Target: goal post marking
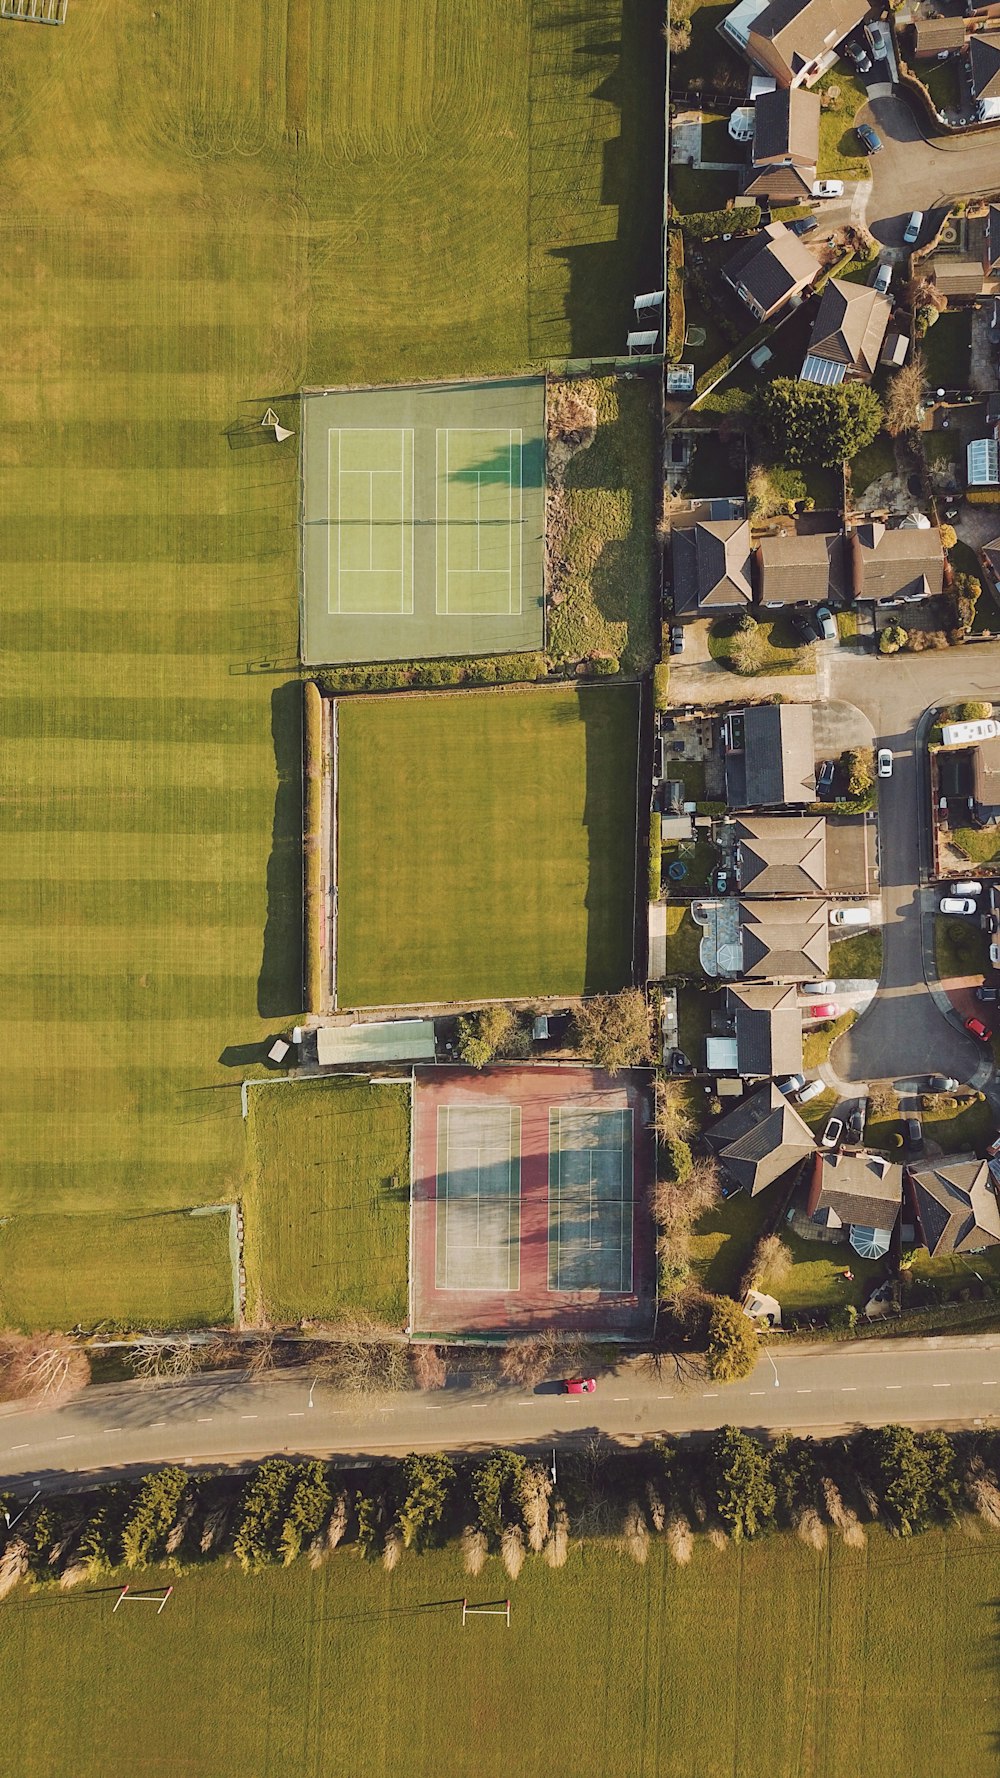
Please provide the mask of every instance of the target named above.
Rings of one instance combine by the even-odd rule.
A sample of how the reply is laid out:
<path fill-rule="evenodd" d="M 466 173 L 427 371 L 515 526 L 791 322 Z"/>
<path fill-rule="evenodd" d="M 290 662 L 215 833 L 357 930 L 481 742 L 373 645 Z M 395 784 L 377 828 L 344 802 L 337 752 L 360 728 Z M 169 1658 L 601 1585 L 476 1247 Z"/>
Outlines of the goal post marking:
<path fill-rule="evenodd" d="M 504 1617 L 508 1628 L 510 1627 L 510 1618 L 511 1602 L 509 1598 L 503 1601 L 491 1602 L 483 1604 L 470 1604 L 466 1598 L 462 1600 L 462 1623 L 464 1627 L 469 1616 L 476 1615 L 492 1615 Z"/>
<path fill-rule="evenodd" d="M 126 1583 L 121 1589 L 113 1609 L 113 1616 L 122 1603 L 144 1602 L 153 1603 L 157 1606 L 156 1616 L 161 1613 L 174 1589 L 172 1584 L 165 1588 L 161 1588 L 150 1591 L 134 1592 L 130 1589 L 130 1585 Z"/>

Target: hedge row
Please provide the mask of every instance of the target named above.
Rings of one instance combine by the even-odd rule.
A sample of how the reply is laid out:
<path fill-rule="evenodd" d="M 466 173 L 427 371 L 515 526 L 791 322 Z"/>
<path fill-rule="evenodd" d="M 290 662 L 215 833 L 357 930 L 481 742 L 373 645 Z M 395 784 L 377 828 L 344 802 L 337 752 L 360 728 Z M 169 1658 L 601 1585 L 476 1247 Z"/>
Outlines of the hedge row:
<path fill-rule="evenodd" d="M 486 685 L 505 683 L 535 682 L 549 676 L 550 662 L 544 653 L 537 651 L 476 658 L 413 662 L 367 663 L 360 665 L 322 668 L 316 676 L 323 692 L 339 695 L 396 689 Z"/>
<path fill-rule="evenodd" d="M 745 357 L 759 344 L 770 337 L 774 327 L 770 324 L 765 324 L 760 326 L 736 345 L 698 378 L 695 387 L 696 396 L 703 394 L 724 377 L 734 365 Z"/>
<path fill-rule="evenodd" d="M 680 226 L 687 237 L 692 239 L 709 240 L 717 239 L 727 234 L 741 235 L 755 232 L 760 227 L 761 211 L 757 204 L 738 208 L 689 214 L 679 218 Z"/>
<path fill-rule="evenodd" d="M 668 320 L 666 344 L 666 356 L 669 363 L 679 362 L 683 352 L 686 333 L 686 314 L 684 292 L 684 237 L 680 228 L 672 227 L 668 231 L 667 284 L 666 296 Z"/>
<path fill-rule="evenodd" d="M 659 901 L 662 884 L 662 851 L 661 820 L 659 812 L 655 809 L 650 812 L 649 827 L 648 884 L 648 893 L 650 902 Z"/>
<path fill-rule="evenodd" d="M 670 667 L 668 659 L 656 663 L 653 672 L 653 688 L 654 705 L 657 711 L 666 711 L 669 706 L 669 691 Z"/>
<path fill-rule="evenodd" d="M 323 711 L 320 691 L 314 681 L 307 681 L 303 688 L 303 751 L 304 785 L 303 846 L 305 1004 L 308 1012 L 317 1014 L 323 1011 L 322 958 L 322 878 L 321 859 Z"/>

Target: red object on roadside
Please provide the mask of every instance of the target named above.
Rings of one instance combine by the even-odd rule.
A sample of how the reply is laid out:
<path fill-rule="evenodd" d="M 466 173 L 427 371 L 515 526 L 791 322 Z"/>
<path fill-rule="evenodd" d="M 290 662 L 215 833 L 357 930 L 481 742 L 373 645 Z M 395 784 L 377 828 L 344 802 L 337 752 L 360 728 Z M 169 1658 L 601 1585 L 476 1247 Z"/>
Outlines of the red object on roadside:
<path fill-rule="evenodd" d="M 596 1388 L 596 1380 L 592 1378 L 565 1379 L 563 1386 L 564 1392 L 573 1395 L 580 1395 L 586 1393 L 593 1393 Z"/>
<path fill-rule="evenodd" d="M 992 1032 L 982 1021 L 976 1018 L 971 1018 L 966 1021 L 966 1029 L 981 1042 L 991 1042 Z"/>

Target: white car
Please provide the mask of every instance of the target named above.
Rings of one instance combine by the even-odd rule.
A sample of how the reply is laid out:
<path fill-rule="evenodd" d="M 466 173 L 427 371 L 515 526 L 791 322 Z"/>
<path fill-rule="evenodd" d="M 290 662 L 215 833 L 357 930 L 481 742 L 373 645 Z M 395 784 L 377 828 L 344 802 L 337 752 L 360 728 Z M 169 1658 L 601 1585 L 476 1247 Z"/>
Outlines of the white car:
<path fill-rule="evenodd" d="M 888 293 L 890 287 L 892 275 L 892 265 L 888 262 L 882 262 L 879 266 L 874 281 L 874 289 L 879 293 L 884 295 Z"/>
<path fill-rule="evenodd" d="M 905 244 L 913 245 L 918 241 L 924 218 L 924 213 L 920 211 L 914 211 L 910 216 L 903 234 L 903 240 Z"/>
<path fill-rule="evenodd" d="M 824 179 L 814 183 L 811 190 L 811 194 L 814 199 L 835 198 L 843 196 L 844 192 L 844 181 L 835 179 Z"/>
<path fill-rule="evenodd" d="M 949 887 L 947 893 L 951 896 L 964 897 L 981 895 L 983 886 L 980 881 L 972 880 L 967 880 L 953 883 Z"/>
<path fill-rule="evenodd" d="M 805 1086 L 800 1089 L 796 1095 L 797 1101 L 800 1105 L 805 1103 L 822 1093 L 825 1089 L 823 1079 L 817 1078 L 807 1082 Z"/>
<path fill-rule="evenodd" d="M 977 910 L 977 903 L 973 898 L 946 896 L 940 900 L 939 910 L 942 914 L 959 915 L 974 915 Z"/>
<path fill-rule="evenodd" d="M 888 779 L 892 777 L 893 771 L 893 754 L 891 750 L 886 748 L 880 748 L 877 755 L 877 773 L 879 778 Z"/>
<path fill-rule="evenodd" d="M 844 1126 L 842 1119 L 831 1117 L 824 1128 L 821 1139 L 821 1146 L 825 1149 L 833 1149 L 840 1141 L 843 1135 Z"/>
<path fill-rule="evenodd" d="M 871 913 L 869 908 L 859 906 L 855 907 L 835 908 L 829 912 L 829 922 L 831 926 L 846 926 L 867 927 L 871 926 Z"/>

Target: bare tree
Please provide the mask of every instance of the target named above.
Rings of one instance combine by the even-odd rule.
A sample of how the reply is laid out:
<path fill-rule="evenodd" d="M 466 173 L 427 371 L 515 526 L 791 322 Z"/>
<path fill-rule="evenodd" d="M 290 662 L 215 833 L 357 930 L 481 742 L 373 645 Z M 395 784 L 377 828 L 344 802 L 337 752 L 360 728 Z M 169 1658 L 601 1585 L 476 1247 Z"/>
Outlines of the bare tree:
<path fill-rule="evenodd" d="M 921 403 L 926 380 L 924 360 L 920 352 L 915 352 L 910 359 L 888 382 L 885 403 L 885 429 L 893 437 L 915 431 L 918 426 L 918 410 Z"/>
<path fill-rule="evenodd" d="M 659 1080 L 656 1085 L 654 1123 L 657 1136 L 663 1142 L 689 1139 L 695 1128 L 686 1086 L 677 1080 Z"/>
<path fill-rule="evenodd" d="M 167 1343 L 153 1340 L 137 1342 L 130 1354 L 130 1364 L 134 1374 L 143 1381 L 182 1380 L 191 1376 L 196 1368 L 196 1355 L 193 1346 L 188 1342 Z"/>
<path fill-rule="evenodd" d="M 788 1247 L 775 1232 L 762 1237 L 758 1242 L 742 1282 L 743 1293 L 758 1288 L 766 1281 L 773 1286 L 780 1284 L 787 1276 L 792 1264 L 792 1256 Z"/>
<path fill-rule="evenodd" d="M 312 1350 L 309 1366 L 317 1376 L 350 1394 L 370 1398 L 406 1391 L 411 1381 L 407 1347 L 404 1343 L 391 1337 L 391 1332 L 366 1316 L 359 1316 L 340 1326 L 338 1339 L 317 1343 Z"/>
<path fill-rule="evenodd" d="M 250 1380 L 257 1381 L 272 1373 L 276 1367 L 278 1354 L 276 1337 L 273 1332 L 267 1331 L 253 1341 L 246 1350 L 246 1367 L 247 1375 Z"/>
<path fill-rule="evenodd" d="M 422 1391 L 431 1391 L 444 1388 L 447 1380 L 447 1360 L 437 1346 L 419 1344 L 410 1347 L 410 1355 L 413 1380 L 417 1388 Z"/>
<path fill-rule="evenodd" d="M 41 1406 L 52 1407 L 73 1398 L 90 1382 L 91 1372 L 88 1353 L 67 1335 L 56 1333 L 25 1335 L 6 1333 L 0 1339 L 0 1399 L 25 1401 Z"/>
<path fill-rule="evenodd" d="M 538 1335 L 509 1342 L 503 1350 L 500 1360 L 500 1376 L 503 1381 L 526 1387 L 536 1384 L 547 1377 L 559 1348 L 559 1342 L 552 1332 L 544 1332 Z"/>

